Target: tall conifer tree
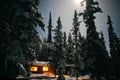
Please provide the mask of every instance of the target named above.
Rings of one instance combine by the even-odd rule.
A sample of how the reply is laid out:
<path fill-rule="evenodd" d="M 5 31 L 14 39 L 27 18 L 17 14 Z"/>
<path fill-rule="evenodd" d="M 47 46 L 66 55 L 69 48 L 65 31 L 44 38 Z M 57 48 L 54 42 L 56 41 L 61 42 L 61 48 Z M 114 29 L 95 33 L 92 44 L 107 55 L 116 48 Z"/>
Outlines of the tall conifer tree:
<path fill-rule="evenodd" d="M 85 38 L 81 35 L 80 31 L 78 35 L 78 40 L 80 52 L 80 56 L 83 57 L 84 57 L 84 46 Z"/>
<path fill-rule="evenodd" d="M 96 30 L 96 28 L 94 20 L 96 17 L 94 15 L 95 13 L 102 12 L 100 8 L 99 9 L 99 5 L 97 1 L 91 0 L 84 0 L 86 3 L 86 10 L 84 10 L 83 17 L 83 19 L 85 23 L 87 28 L 86 41 L 86 53 L 85 51 L 86 58 L 87 62 L 86 60 L 86 65 L 88 68 L 88 72 L 92 74 L 93 74 L 93 76 L 97 78 L 99 80 L 100 78 L 100 76 L 104 76 L 104 77 L 106 76 L 106 72 L 105 67 L 106 66 L 103 66 L 107 64 L 103 61 L 108 59 L 106 59 L 106 56 L 104 52 L 105 51 L 103 47 L 103 45 L 101 45 L 101 40 L 99 36 L 99 34 Z"/>
<path fill-rule="evenodd" d="M 73 41 L 74 51 L 73 49 L 74 57 L 74 61 L 75 59 L 74 63 L 76 68 L 75 69 L 76 76 L 76 80 L 78 80 L 79 73 L 80 61 L 80 56 L 79 52 L 80 48 L 79 50 L 79 44 L 78 39 L 79 29 L 80 21 L 78 19 L 78 14 L 76 10 L 74 12 L 73 25 L 73 27 L 71 31 L 72 31 L 73 37 Z"/>
<path fill-rule="evenodd" d="M 66 63 L 69 64 L 73 64 L 74 62 L 73 56 L 74 58 L 73 51 L 73 42 L 71 34 L 69 33 L 67 42 L 67 46 L 66 53 L 67 51 L 66 56 Z"/>
<path fill-rule="evenodd" d="M 66 36 L 66 32 L 64 32 L 63 41 L 63 45 L 66 50 L 67 44 L 67 40 L 66 42 L 67 37 Z"/>
<path fill-rule="evenodd" d="M 52 22 L 51 11 L 49 14 L 49 20 L 48 33 L 48 37 L 47 42 L 50 43 L 52 42 L 52 29 L 53 25 L 52 27 Z"/>
<path fill-rule="evenodd" d="M 60 78 L 60 80 L 65 80 L 61 78 L 63 78 L 64 69 L 65 65 L 65 58 L 63 48 L 63 37 L 62 28 L 62 24 L 60 18 L 60 16 L 58 19 L 56 28 L 54 30 L 54 38 L 53 36 L 54 42 L 55 52 L 53 58 L 54 58 L 53 61 L 54 65 L 55 64 L 54 68 L 56 69 L 59 76 L 58 78 Z"/>
<path fill-rule="evenodd" d="M 112 24 L 113 22 L 112 23 L 111 18 L 108 14 L 108 23 L 107 21 L 108 26 L 109 40 L 110 48 L 110 52 L 112 60 L 112 71 L 113 75 L 115 75 L 119 80 L 120 76 L 120 63 L 119 65 L 120 59 L 120 41 L 115 32 L 114 31 Z"/>
<path fill-rule="evenodd" d="M 27 71 L 29 71 L 29 63 L 31 63 L 35 58 L 36 53 L 40 50 L 41 41 L 40 40 L 38 34 L 36 30 L 37 25 L 38 25 L 43 29 L 44 29 L 44 25 L 42 21 L 43 18 L 42 17 L 40 13 L 38 12 L 39 0 L 22 0 L 24 1 L 18 0 L 10 0 L 12 1 L 6 0 L 1 0 L 0 3 L 0 10 L 2 11 L 0 17 L 0 37 L 1 35 L 0 44 L 1 44 L 0 47 L 0 72 L 1 70 L 0 76 L 6 76 L 12 79 L 16 77 L 18 72 L 17 70 L 16 72 L 16 68 L 15 64 L 20 63 L 26 66 Z"/>

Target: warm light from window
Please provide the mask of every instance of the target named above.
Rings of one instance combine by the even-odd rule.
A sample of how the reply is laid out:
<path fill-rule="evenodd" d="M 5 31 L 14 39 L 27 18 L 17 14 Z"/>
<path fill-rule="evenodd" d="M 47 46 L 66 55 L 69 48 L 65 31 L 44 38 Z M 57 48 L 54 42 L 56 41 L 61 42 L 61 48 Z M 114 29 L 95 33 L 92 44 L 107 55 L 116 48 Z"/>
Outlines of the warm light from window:
<path fill-rule="evenodd" d="M 43 66 L 43 71 L 48 71 L 48 67 L 47 66 Z"/>
<path fill-rule="evenodd" d="M 32 66 L 30 69 L 30 71 L 37 71 L 38 69 L 38 67 Z"/>

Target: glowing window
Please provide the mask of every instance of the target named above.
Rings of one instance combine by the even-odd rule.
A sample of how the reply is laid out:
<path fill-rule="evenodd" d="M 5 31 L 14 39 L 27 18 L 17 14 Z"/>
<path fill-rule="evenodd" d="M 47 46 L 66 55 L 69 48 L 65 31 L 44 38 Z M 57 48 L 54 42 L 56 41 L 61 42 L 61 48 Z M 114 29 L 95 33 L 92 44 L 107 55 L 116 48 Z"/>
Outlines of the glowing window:
<path fill-rule="evenodd" d="M 43 71 L 48 71 L 48 67 L 47 66 L 43 66 Z"/>
<path fill-rule="evenodd" d="M 30 69 L 30 71 L 37 71 L 38 69 L 38 67 L 32 66 Z"/>

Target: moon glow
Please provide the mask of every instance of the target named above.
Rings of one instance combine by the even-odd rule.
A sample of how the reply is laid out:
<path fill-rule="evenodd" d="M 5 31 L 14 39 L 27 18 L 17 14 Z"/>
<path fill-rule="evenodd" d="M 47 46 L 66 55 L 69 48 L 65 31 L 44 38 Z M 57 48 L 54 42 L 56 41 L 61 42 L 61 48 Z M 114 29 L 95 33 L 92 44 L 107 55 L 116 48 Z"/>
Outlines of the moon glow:
<path fill-rule="evenodd" d="M 80 5 L 80 2 L 83 0 L 74 0 L 74 1 L 76 5 Z"/>

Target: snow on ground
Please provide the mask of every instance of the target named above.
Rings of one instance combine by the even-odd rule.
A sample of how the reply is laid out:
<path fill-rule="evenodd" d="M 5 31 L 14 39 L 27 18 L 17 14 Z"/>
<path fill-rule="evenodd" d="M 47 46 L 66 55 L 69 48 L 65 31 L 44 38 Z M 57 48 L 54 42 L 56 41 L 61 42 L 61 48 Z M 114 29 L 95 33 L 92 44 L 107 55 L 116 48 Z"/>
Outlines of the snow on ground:
<path fill-rule="evenodd" d="M 31 79 L 31 80 L 56 80 L 55 76 L 54 77 L 52 76 L 51 78 L 50 76 L 44 74 L 32 74 L 31 77 L 35 78 L 36 77 L 37 79 Z M 89 75 L 81 76 L 78 78 L 78 80 L 89 80 L 90 79 L 90 76 Z M 76 80 L 76 77 L 70 77 L 69 75 L 64 75 L 65 76 L 66 80 Z M 39 77 L 43 77 L 44 79 L 38 79 Z M 49 79 L 47 78 L 50 77 Z M 38 78 L 37 77 L 38 77 Z"/>
<path fill-rule="evenodd" d="M 33 74 L 30 76 L 30 80 L 57 80 L 57 77 L 55 78 L 55 76 L 53 76 L 51 77 L 45 74 Z M 78 78 L 78 80 L 90 80 L 90 76 L 89 75 L 82 76 Z M 66 79 L 66 80 L 76 80 L 76 77 L 70 77 L 69 75 L 64 75 Z M 25 79 L 25 77 L 20 76 L 16 78 L 17 80 Z M 57 75 L 57 76 L 59 76 Z"/>

